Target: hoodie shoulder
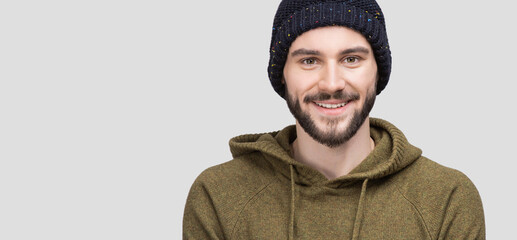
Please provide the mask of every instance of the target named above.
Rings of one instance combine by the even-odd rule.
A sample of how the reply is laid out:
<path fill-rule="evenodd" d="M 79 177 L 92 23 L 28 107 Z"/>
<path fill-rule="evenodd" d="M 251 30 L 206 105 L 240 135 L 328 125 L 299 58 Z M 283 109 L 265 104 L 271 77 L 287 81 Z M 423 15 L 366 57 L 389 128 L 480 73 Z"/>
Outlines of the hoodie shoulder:
<path fill-rule="evenodd" d="M 214 191 L 219 190 L 226 192 L 234 188 L 243 188 L 242 191 L 247 191 L 244 189 L 252 189 L 259 188 L 264 185 L 266 185 L 273 180 L 274 174 L 270 164 L 266 161 L 260 152 L 253 152 L 235 158 L 229 161 L 209 168 L 203 171 L 195 181 L 202 183 L 207 186 L 211 187 Z"/>
<path fill-rule="evenodd" d="M 219 232 L 218 236 L 225 238 L 227 233 L 231 233 L 240 214 L 250 201 L 269 186 L 276 179 L 274 173 L 270 168 L 269 163 L 265 161 L 259 152 L 243 155 L 225 163 L 211 167 L 202 172 L 196 179 L 191 188 L 187 200 L 184 219 L 184 228 L 190 226 L 192 227 L 210 225 L 219 230 L 213 232 Z M 201 232 L 197 229 L 189 232 Z M 204 223 L 198 223 L 201 219 Z"/>
<path fill-rule="evenodd" d="M 470 239 L 462 234 L 471 234 L 477 236 L 484 235 L 484 217 L 481 199 L 477 190 L 473 183 L 466 175 L 459 171 L 439 164 L 427 158 L 422 156 L 412 164 L 395 176 L 393 177 L 392 181 L 406 200 L 412 204 L 422 217 L 426 224 L 429 232 L 435 238 L 443 239 L 445 235 L 447 239 Z"/>
<path fill-rule="evenodd" d="M 401 189 L 408 190 L 421 186 L 429 187 L 431 186 L 438 190 L 440 189 L 447 190 L 454 187 L 454 186 L 461 185 L 470 181 L 466 175 L 459 171 L 448 167 L 446 167 L 423 156 L 421 156 L 395 177 L 398 184 Z"/>

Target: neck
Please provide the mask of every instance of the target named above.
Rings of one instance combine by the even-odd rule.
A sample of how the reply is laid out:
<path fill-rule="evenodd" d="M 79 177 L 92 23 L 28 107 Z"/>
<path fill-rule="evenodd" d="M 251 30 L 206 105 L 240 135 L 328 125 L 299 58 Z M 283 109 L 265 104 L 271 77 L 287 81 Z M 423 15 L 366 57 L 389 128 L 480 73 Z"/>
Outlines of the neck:
<path fill-rule="evenodd" d="M 293 143 L 293 149 L 294 159 L 307 165 L 319 171 L 328 179 L 332 179 L 346 175 L 362 162 L 374 148 L 374 143 L 370 136 L 369 118 L 366 119 L 355 135 L 346 142 L 339 146 L 331 148 L 321 144 L 308 135 L 298 123 L 296 124 L 297 138 Z"/>

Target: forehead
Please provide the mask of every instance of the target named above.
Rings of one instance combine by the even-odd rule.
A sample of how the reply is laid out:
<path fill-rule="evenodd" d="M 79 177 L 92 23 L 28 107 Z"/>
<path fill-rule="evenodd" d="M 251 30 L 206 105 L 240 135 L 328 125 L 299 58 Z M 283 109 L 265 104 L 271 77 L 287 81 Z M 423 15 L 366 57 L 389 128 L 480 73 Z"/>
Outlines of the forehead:
<path fill-rule="evenodd" d="M 362 47 L 371 50 L 371 46 L 364 36 L 355 30 L 341 26 L 330 26 L 326 27 L 321 27 L 310 30 L 298 36 L 292 44 L 289 50 L 290 53 L 301 48 L 317 50 L 323 52 L 336 52 L 355 47 Z"/>

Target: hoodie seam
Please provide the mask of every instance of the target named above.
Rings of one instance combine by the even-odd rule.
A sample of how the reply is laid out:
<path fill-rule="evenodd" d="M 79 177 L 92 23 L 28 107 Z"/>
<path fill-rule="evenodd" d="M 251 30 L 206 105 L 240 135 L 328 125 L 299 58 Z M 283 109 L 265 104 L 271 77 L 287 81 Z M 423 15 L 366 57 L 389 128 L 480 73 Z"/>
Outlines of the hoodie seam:
<path fill-rule="evenodd" d="M 397 184 L 394 184 L 397 190 L 406 201 L 410 203 L 413 208 L 415 209 L 418 214 L 419 217 L 423 223 L 423 224 L 428 235 L 429 239 L 433 239 L 431 233 L 423 216 L 423 215 L 417 206 L 407 197 L 406 197 Z"/>
<path fill-rule="evenodd" d="M 252 196 L 248 199 L 242 208 L 237 215 L 235 222 L 230 235 L 230 238 L 233 238 L 233 236 L 235 233 L 237 225 L 239 222 L 238 220 L 242 214 L 242 213 L 253 199 L 254 199 L 263 191 L 268 187 L 274 182 L 274 179 L 271 180 L 261 188 Z"/>

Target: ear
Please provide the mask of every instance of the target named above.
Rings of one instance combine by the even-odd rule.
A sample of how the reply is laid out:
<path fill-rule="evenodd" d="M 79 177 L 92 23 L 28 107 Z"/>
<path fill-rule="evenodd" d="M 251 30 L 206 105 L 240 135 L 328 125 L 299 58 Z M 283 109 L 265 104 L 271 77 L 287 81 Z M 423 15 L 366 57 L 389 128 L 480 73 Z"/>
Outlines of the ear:
<path fill-rule="evenodd" d="M 281 82 L 284 86 L 285 84 L 285 79 L 283 75 L 282 77 Z"/>

